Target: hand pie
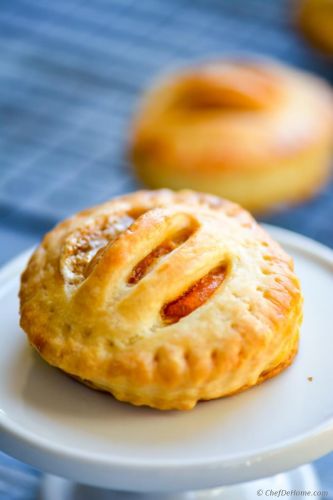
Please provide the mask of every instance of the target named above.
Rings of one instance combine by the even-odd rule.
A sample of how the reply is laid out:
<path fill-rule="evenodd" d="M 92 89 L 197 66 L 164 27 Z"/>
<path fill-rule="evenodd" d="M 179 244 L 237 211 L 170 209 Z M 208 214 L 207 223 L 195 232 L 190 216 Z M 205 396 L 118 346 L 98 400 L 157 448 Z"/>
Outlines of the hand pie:
<path fill-rule="evenodd" d="M 255 212 L 269 211 L 279 205 L 303 200 L 318 190 L 328 176 L 333 148 L 333 94 L 328 84 L 312 75 L 272 62 L 238 61 L 225 60 L 186 69 L 158 82 L 146 95 L 133 122 L 130 146 L 130 155 L 139 177 L 150 187 L 188 188 L 205 191 L 228 198 Z"/>
<path fill-rule="evenodd" d="M 315 46 L 316 46 L 324 52 L 333 56 L 333 0 L 299 0 L 298 5 L 298 22 L 302 31 L 304 32 L 305 36 L 311 40 Z"/>
<path fill-rule="evenodd" d="M 119 400 L 160 409 L 192 409 L 199 400 L 208 400 L 229 395 L 255 385 L 279 373 L 291 363 L 297 351 L 299 330 L 302 314 L 302 299 L 299 282 L 294 273 L 292 260 L 240 206 L 214 196 L 188 191 L 138 191 L 84 211 L 61 223 L 48 233 L 32 256 L 22 276 L 20 295 L 21 324 L 31 343 L 45 360 L 91 387 L 112 393 Z"/>

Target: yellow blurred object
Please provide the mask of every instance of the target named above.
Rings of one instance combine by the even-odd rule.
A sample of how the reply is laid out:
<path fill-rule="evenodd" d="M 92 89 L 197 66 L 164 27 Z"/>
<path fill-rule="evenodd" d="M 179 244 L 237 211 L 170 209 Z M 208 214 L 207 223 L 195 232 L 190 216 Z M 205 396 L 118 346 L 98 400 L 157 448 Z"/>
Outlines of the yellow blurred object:
<path fill-rule="evenodd" d="M 298 13 L 298 18 L 300 26 L 305 35 L 318 47 L 329 54 L 333 54 L 333 0 L 301 0 L 300 3 Z"/>
<path fill-rule="evenodd" d="M 237 61 L 226 60 L 202 65 L 178 72 L 159 82 L 148 92 L 134 121 L 130 147 L 130 154 L 140 178 L 150 187 L 189 188 L 213 193 L 235 201 L 255 212 L 268 210 L 278 204 L 305 199 L 319 188 L 328 176 L 333 144 L 333 95 L 330 87 L 322 80 L 306 73 L 272 62 Z"/>

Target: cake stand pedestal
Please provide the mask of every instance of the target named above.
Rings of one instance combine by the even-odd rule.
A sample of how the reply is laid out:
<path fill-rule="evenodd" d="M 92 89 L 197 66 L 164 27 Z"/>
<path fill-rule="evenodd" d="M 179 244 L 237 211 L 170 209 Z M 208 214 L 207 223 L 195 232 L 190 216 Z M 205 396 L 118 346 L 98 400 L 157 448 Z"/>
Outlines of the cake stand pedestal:
<path fill-rule="evenodd" d="M 266 492 L 275 491 L 320 491 L 319 483 L 314 468 L 310 465 L 304 465 L 290 472 L 278 474 L 272 477 L 231 486 L 228 486 L 206 490 L 191 491 L 184 493 L 162 493 L 158 492 L 150 493 L 139 493 L 115 491 L 85 485 L 72 482 L 58 477 L 46 475 L 43 480 L 41 488 L 40 500 L 151 500 L 251 500 L 262 497 L 267 498 Z"/>
<path fill-rule="evenodd" d="M 243 500 L 269 496 L 267 490 L 320 490 L 311 466 L 301 466 L 333 450 L 333 399 L 332 326 L 333 252 L 305 238 L 284 230 L 267 228 L 294 257 L 297 273 L 301 279 L 305 300 L 304 322 L 301 334 L 300 351 L 293 365 L 277 377 L 259 386 L 232 397 L 199 404 L 190 412 L 161 412 L 146 408 L 138 408 L 118 402 L 108 395 L 90 390 L 43 362 L 31 349 L 18 326 L 18 300 L 19 277 L 29 255 L 23 254 L 0 271 L 0 314 L 1 318 L 0 383 L 0 449 L 51 474 L 64 477 L 77 483 L 45 475 L 41 491 L 42 500 L 105 500 L 126 499 L 175 500 L 214 499 Z M 281 472 L 296 469 L 286 474 Z"/>

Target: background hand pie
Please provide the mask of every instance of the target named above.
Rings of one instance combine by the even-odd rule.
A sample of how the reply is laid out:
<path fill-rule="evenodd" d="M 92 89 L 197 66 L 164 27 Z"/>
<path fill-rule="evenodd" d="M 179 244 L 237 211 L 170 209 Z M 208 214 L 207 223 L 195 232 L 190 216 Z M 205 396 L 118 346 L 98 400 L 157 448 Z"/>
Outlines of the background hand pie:
<path fill-rule="evenodd" d="M 130 155 L 139 177 L 150 187 L 188 188 L 206 191 L 230 199 L 255 212 L 270 210 L 280 204 L 300 201 L 317 191 L 328 176 L 333 148 L 333 95 L 329 85 L 319 78 L 284 65 L 265 61 L 221 60 L 184 69 L 158 82 L 145 96 L 133 123 L 130 145 Z"/>
<path fill-rule="evenodd" d="M 331 56 L 333 55 L 333 0 L 299 0 L 297 4 L 297 20 L 300 27 L 306 37 L 316 46 L 324 52 Z"/>
<path fill-rule="evenodd" d="M 201 399 L 207 400 L 231 394 L 257 384 L 278 373 L 290 364 L 297 350 L 299 329 L 302 315 L 302 297 L 291 259 L 257 224 L 249 214 L 237 205 L 213 196 L 189 191 L 174 192 L 162 190 L 135 192 L 82 212 L 56 226 L 44 239 L 31 258 L 23 275 L 20 293 L 21 311 L 21 324 L 31 343 L 46 361 L 94 388 L 110 392 L 119 400 L 162 409 L 190 409 Z"/>

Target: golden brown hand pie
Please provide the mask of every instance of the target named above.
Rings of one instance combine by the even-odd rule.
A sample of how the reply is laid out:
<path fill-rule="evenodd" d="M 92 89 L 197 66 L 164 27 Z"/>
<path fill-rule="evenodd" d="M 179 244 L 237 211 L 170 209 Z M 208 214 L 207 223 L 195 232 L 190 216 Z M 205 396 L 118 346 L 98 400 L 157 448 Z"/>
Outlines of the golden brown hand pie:
<path fill-rule="evenodd" d="M 319 48 L 328 54 L 333 55 L 333 0 L 299 0 L 298 5 L 298 20 L 300 27 L 306 36 Z"/>
<path fill-rule="evenodd" d="M 291 259 L 257 224 L 249 214 L 237 205 L 213 196 L 189 191 L 174 192 L 162 190 L 135 192 L 82 212 L 56 226 L 44 239 L 31 258 L 23 275 L 20 294 L 21 308 L 21 324 L 32 344 L 46 361 L 92 387 L 110 392 L 119 400 L 162 409 L 190 409 L 201 399 L 207 400 L 231 394 L 256 384 L 278 373 L 290 364 L 297 350 L 299 329 L 302 315 L 302 297 Z"/>
<path fill-rule="evenodd" d="M 273 62 L 237 61 L 227 60 L 188 68 L 159 82 L 147 93 L 134 120 L 130 144 L 130 154 L 139 177 L 150 187 L 189 188 L 212 193 L 232 200 L 253 211 L 258 212 L 268 210 L 280 204 L 293 202 L 305 199 L 319 188 L 328 176 L 333 148 L 333 97 L 329 85 L 314 76 Z"/>

